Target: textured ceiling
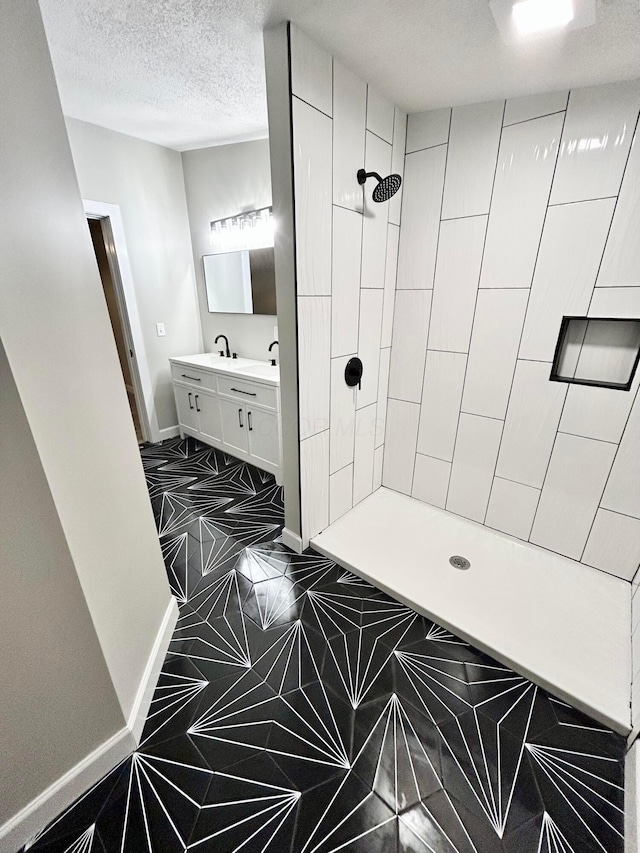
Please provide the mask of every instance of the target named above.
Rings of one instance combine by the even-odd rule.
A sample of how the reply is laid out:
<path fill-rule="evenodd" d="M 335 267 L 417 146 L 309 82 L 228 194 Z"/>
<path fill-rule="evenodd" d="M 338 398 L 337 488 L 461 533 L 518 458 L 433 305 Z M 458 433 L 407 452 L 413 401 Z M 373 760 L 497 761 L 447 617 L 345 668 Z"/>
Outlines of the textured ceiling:
<path fill-rule="evenodd" d="M 261 28 L 289 18 L 409 112 L 640 76 L 640 5 L 638 0 L 598 0 L 596 26 L 516 47 L 501 43 L 487 0 L 40 0 L 65 114 L 179 150 L 266 136 L 266 105 Z"/>

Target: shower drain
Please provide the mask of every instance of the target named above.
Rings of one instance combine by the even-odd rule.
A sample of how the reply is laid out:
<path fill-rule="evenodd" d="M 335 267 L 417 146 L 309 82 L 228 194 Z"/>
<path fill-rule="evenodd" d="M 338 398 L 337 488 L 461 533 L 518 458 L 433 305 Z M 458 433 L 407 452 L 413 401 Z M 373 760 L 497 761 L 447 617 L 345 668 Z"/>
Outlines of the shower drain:
<path fill-rule="evenodd" d="M 465 557 L 457 555 L 450 556 L 449 562 L 454 568 L 462 570 L 466 570 L 470 568 L 470 562 Z"/>

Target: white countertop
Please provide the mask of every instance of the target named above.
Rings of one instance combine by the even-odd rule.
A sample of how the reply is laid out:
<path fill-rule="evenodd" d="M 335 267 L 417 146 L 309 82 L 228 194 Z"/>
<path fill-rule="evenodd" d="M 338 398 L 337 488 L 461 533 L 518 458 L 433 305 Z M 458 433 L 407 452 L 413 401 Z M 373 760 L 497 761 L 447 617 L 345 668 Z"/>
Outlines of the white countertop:
<path fill-rule="evenodd" d="M 274 366 L 267 362 L 242 358 L 228 358 L 215 353 L 203 353 L 192 355 L 173 357 L 168 360 L 173 363 L 228 375 L 232 374 L 242 378 L 254 380 L 269 385 L 279 386 L 280 382 L 279 366 Z"/>

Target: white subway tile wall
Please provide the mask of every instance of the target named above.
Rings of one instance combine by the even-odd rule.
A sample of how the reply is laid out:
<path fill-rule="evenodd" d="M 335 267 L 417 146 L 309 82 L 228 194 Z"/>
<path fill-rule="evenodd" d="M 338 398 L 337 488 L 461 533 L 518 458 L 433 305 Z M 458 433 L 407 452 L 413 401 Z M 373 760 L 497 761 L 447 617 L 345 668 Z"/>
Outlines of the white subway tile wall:
<path fill-rule="evenodd" d="M 640 318 L 640 146 L 638 135 L 640 81 L 621 83 L 410 115 L 407 126 L 405 168 L 383 473 L 383 485 L 631 581 L 640 561 L 640 375 L 629 392 L 549 381 L 562 316 Z M 640 626 L 636 633 L 636 669 L 640 679 Z M 636 622 L 640 625 L 640 595 L 636 595 Z"/>
<path fill-rule="evenodd" d="M 404 172 L 406 137 L 406 115 L 339 61 L 320 48 L 295 26 L 290 26 L 293 166 L 297 267 L 299 392 L 302 539 L 305 547 L 309 539 L 381 485 L 385 435 L 389 370 L 403 186 L 390 202 L 372 204 L 373 177 L 362 189 L 355 178 L 357 170 L 364 167 L 384 175 Z M 343 371 L 349 358 L 358 355 L 363 361 L 362 389 L 347 387 Z M 413 475 L 414 446 L 406 460 L 409 479 Z M 432 226 L 437 237 L 441 199 Z M 416 372 L 416 385 L 421 389 L 423 368 Z"/>

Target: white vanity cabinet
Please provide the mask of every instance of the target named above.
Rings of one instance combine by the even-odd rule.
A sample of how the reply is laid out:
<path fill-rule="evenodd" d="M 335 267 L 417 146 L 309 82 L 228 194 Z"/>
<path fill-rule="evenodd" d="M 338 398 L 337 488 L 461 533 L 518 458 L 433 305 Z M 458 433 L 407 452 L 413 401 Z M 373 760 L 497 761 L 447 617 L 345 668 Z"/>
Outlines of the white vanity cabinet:
<path fill-rule="evenodd" d="M 281 437 L 278 369 L 262 363 L 250 362 L 237 366 L 232 362 L 218 362 L 216 356 L 200 355 L 171 361 L 173 385 L 181 435 L 189 435 L 274 474 L 279 483 L 281 472 Z"/>

